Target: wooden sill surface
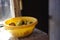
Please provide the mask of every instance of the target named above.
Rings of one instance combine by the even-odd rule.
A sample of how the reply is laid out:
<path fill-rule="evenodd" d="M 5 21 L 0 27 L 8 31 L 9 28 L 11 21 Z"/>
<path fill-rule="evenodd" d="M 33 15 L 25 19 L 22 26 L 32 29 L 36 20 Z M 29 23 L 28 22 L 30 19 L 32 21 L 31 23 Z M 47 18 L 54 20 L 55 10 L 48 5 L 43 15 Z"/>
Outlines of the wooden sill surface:
<path fill-rule="evenodd" d="M 30 35 L 26 37 L 22 38 L 12 38 L 12 37 L 8 39 L 11 40 L 48 40 L 48 35 L 44 32 L 37 29 L 34 29 L 33 33 Z M 1 32 L 1 30 L 4 30 L 2 29 L 0 29 L 0 34 Z M 3 34 L 5 33 L 1 34 L 4 36 Z"/>

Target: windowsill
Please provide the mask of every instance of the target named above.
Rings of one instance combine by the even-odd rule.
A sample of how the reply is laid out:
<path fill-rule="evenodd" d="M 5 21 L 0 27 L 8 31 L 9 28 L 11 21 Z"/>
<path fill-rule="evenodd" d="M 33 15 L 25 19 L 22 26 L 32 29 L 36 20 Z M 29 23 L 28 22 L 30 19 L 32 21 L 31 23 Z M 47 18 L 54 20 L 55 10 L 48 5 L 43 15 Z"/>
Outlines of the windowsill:
<path fill-rule="evenodd" d="M 0 27 L 3 27 L 3 23 L 5 22 L 0 21 Z"/>

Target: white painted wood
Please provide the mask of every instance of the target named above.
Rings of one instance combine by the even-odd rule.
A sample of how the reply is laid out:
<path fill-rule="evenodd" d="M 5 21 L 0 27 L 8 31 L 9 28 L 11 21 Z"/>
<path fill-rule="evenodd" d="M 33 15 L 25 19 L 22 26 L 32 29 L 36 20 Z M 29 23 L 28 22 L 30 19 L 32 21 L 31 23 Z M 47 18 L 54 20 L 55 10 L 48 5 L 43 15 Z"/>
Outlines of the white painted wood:
<path fill-rule="evenodd" d="M 12 17 L 15 17 L 14 5 L 14 4 L 13 0 L 10 0 L 10 8 Z"/>

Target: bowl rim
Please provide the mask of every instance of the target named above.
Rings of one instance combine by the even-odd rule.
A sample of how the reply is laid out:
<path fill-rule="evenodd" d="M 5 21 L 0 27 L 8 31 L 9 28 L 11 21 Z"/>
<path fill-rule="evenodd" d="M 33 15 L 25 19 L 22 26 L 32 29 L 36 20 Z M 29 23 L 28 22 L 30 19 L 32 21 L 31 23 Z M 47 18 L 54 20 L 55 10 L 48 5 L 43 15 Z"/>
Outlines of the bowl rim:
<path fill-rule="evenodd" d="M 18 17 L 12 17 L 15 18 L 27 17 L 34 18 L 35 20 L 36 21 L 32 23 L 27 25 L 20 25 L 23 27 L 17 26 L 13 26 L 11 27 L 16 28 L 20 27 L 21 28 L 25 28 L 32 25 L 36 25 L 38 22 L 37 18 L 29 16 L 22 16 Z M 5 22 L 8 20 L 13 19 L 11 18 L 7 19 L 6 19 L 3 24 L 4 25 L 10 27 L 12 25 L 7 25 Z"/>

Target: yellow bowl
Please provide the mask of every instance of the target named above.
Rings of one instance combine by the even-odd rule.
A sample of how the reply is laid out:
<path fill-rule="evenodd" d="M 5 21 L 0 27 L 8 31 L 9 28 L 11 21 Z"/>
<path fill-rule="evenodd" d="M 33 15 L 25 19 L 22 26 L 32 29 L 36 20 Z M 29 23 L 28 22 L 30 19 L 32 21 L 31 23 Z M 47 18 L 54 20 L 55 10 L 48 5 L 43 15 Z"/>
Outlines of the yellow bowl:
<path fill-rule="evenodd" d="M 18 17 L 7 19 L 4 23 L 4 28 L 12 34 L 13 36 L 18 37 L 22 37 L 27 36 L 32 33 L 35 27 L 38 22 L 36 18 L 32 17 L 24 16 L 20 17 Z M 15 24 L 19 21 L 22 21 L 20 20 L 25 20 L 33 22 L 31 24 L 18 26 L 14 26 L 8 25 L 12 22 L 14 22 Z"/>

